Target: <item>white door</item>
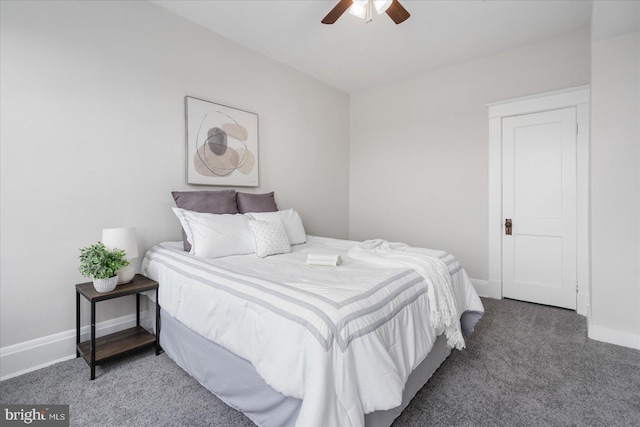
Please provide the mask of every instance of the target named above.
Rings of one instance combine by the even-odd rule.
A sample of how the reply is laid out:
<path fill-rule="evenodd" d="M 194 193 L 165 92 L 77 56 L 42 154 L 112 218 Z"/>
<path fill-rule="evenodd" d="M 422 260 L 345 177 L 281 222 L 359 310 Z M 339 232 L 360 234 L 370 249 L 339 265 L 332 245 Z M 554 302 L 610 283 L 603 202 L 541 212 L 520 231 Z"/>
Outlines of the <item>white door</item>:
<path fill-rule="evenodd" d="M 507 118 L 502 121 L 503 167 L 503 297 L 562 307 L 576 310 L 576 158 L 576 108 L 556 110 Z M 510 236 L 505 225 L 509 219 L 512 226 Z"/>

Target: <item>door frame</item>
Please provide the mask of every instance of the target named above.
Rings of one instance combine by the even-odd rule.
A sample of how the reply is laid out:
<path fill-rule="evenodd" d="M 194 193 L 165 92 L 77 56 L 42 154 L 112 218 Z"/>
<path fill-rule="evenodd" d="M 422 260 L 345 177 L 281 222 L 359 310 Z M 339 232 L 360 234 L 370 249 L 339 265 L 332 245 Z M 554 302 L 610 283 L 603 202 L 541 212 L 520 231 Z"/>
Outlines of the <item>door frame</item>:
<path fill-rule="evenodd" d="M 571 107 L 576 107 L 577 129 L 577 187 L 576 200 L 577 216 L 576 220 L 577 232 L 577 300 L 576 305 L 578 314 L 586 315 L 588 310 L 590 282 L 589 265 L 590 256 L 589 229 L 589 114 L 590 89 L 589 85 L 572 88 L 486 104 L 489 115 L 489 190 L 488 212 L 489 274 L 485 295 L 492 298 L 502 299 L 502 237 L 503 229 L 502 206 L 502 122 L 503 118 Z"/>

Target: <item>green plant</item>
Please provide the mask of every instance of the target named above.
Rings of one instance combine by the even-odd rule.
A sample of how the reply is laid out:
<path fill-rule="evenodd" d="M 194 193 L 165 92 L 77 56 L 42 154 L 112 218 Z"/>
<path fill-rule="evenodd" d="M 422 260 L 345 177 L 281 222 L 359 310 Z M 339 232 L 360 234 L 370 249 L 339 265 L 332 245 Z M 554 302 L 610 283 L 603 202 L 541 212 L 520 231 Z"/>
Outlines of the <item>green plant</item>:
<path fill-rule="evenodd" d="M 116 271 L 130 264 L 126 257 L 126 251 L 118 249 L 108 250 L 102 242 L 97 242 L 99 243 L 80 249 L 80 265 L 79 270 L 83 276 L 95 279 L 107 279 L 116 275 Z"/>

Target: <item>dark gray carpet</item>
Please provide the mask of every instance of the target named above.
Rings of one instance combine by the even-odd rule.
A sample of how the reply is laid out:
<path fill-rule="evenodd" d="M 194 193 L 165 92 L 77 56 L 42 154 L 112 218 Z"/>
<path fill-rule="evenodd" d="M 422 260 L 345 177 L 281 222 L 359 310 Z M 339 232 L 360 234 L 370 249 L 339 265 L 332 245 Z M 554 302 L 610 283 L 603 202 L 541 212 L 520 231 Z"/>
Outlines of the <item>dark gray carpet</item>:
<path fill-rule="evenodd" d="M 586 338 L 585 318 L 570 311 L 514 301 L 482 299 L 487 311 L 463 352 L 454 351 L 395 423 L 394 427 L 427 426 L 640 426 L 640 351 L 593 341 Z M 70 404 L 71 426 L 252 426 L 251 422 L 240 413 L 228 407 L 196 382 L 163 354 L 156 357 L 153 350 L 123 358 L 97 367 L 97 380 L 89 382 L 89 368 L 82 359 L 68 361 L 0 383 L 0 402 L 6 404 Z"/>

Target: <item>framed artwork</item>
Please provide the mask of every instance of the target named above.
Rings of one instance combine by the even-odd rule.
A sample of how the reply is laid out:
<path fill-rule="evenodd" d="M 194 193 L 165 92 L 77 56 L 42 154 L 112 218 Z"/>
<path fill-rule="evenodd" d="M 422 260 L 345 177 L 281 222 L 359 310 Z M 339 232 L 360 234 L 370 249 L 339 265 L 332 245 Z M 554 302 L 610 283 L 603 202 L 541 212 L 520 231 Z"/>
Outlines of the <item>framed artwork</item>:
<path fill-rule="evenodd" d="M 245 111 L 188 96 L 185 99 L 186 142 L 186 176 L 188 184 L 231 186 L 259 186 L 258 155 L 258 115 Z"/>

